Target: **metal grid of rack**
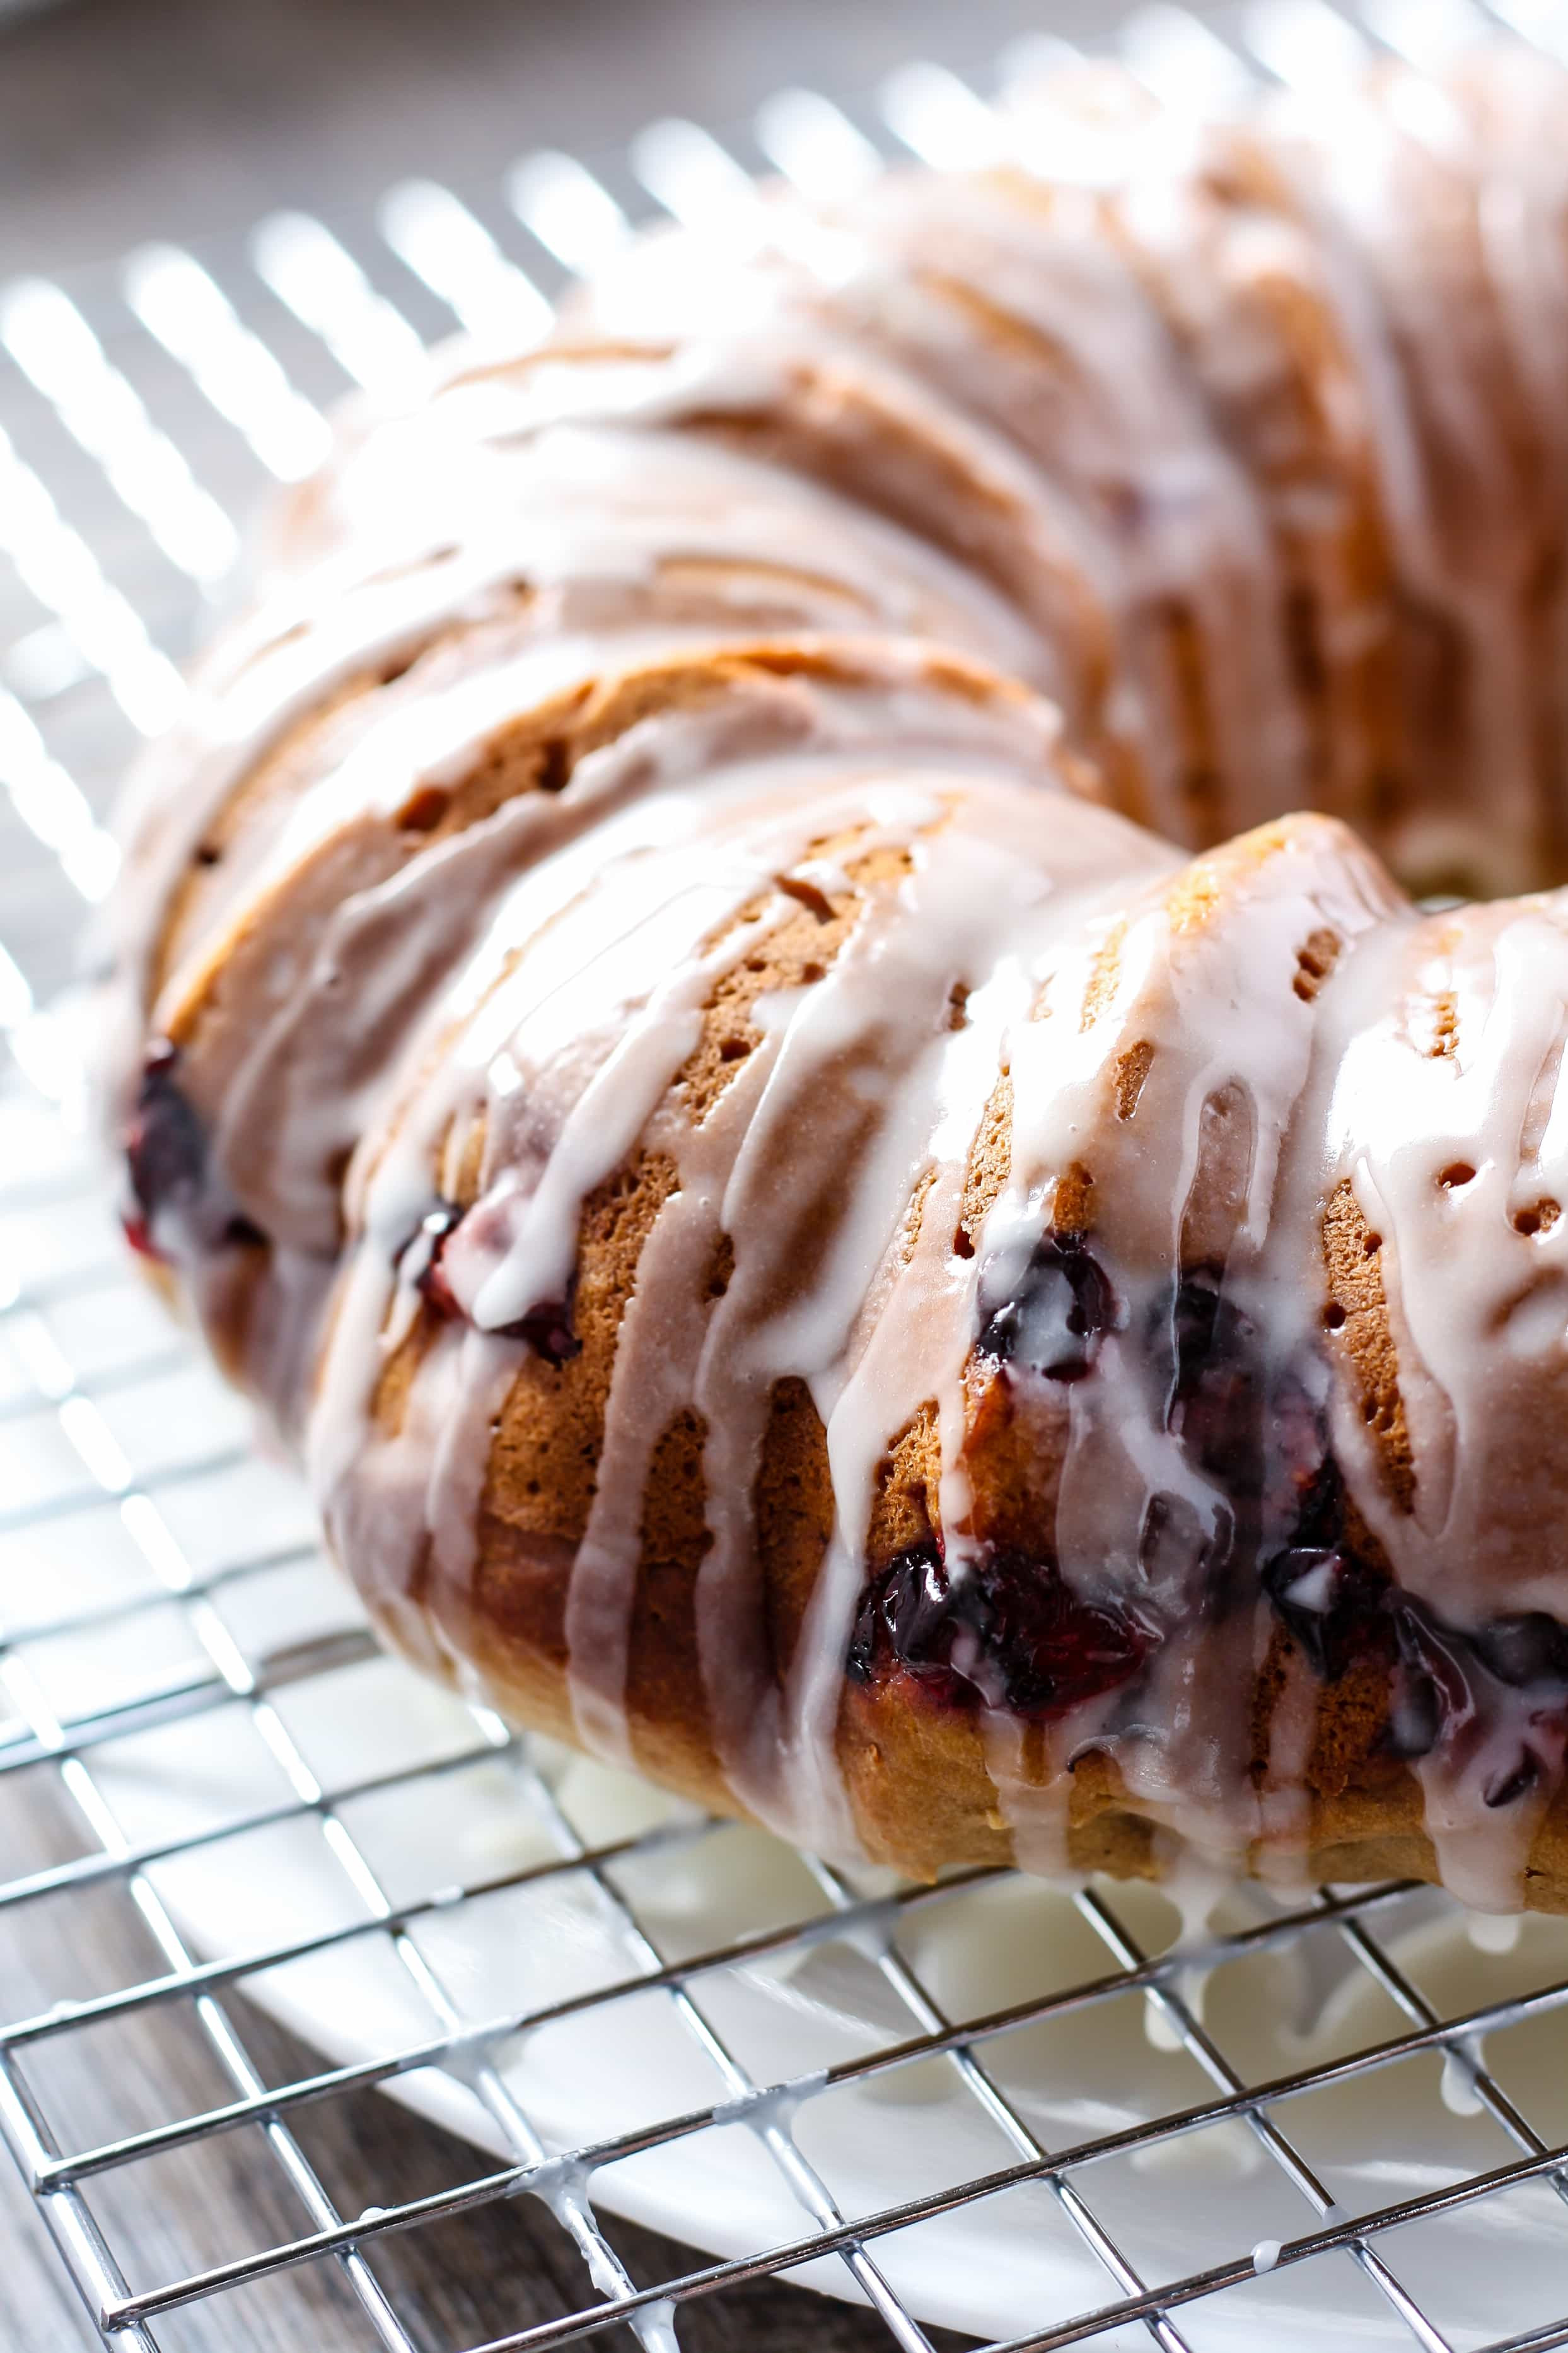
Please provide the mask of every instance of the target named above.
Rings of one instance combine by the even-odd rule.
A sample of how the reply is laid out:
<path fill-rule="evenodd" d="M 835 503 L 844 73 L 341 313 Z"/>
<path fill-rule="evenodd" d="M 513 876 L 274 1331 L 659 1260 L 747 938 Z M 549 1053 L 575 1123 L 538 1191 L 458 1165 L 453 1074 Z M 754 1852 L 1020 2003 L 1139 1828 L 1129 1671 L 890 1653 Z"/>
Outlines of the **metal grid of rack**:
<path fill-rule="evenodd" d="M 886 1894 L 814 1861 L 792 1916 L 748 1924 L 719 1948 L 674 1952 L 637 1904 L 635 1870 L 722 1831 L 683 1819 L 605 1842 L 574 1817 L 530 1746 L 478 1709 L 456 1745 L 345 1784 L 320 1770 L 290 1696 L 369 1667 L 374 1645 L 345 1596 L 330 1623 L 273 1609 L 311 1553 L 310 1528 L 287 1477 L 255 1466 L 232 1413 L 121 1266 L 96 1168 L 58 1113 L 72 1060 L 51 1005 L 115 861 L 101 814 L 125 758 L 180 707 L 179 654 L 237 550 L 236 522 L 269 481 L 301 478 L 326 447 L 325 410 L 346 389 L 393 390 L 437 332 L 541 332 L 559 286 L 606 256 L 650 206 L 693 219 L 747 206 L 763 165 L 818 195 L 847 190 L 900 150 L 945 164 L 984 157 L 997 138 L 996 86 L 913 63 L 859 111 L 802 90 L 779 95 L 731 142 L 667 121 L 602 170 L 554 153 L 527 157 L 498 189 L 405 183 L 354 221 L 275 216 L 236 249 L 149 248 L 80 281 L 0 286 L 0 1015 L 13 1050 L 0 1089 L 0 1834 L 46 1813 L 50 1835 L 0 1883 L 0 1940 L 34 1954 L 32 2010 L 0 2026 L 0 2126 L 107 2344 L 151 2353 L 183 2311 L 304 2264 L 337 2272 L 347 2341 L 435 2353 L 381 2260 L 395 2236 L 525 2194 L 544 2200 L 581 2262 L 577 2300 L 486 2342 L 483 2353 L 570 2344 L 628 2324 L 652 2353 L 678 2345 L 683 2311 L 748 2281 L 831 2260 L 906 2353 L 931 2347 L 888 2258 L 900 2236 L 1028 2186 L 1087 2256 L 1097 2289 L 1008 2343 L 1007 2353 L 1089 2341 L 1202 2348 L 1205 2313 L 1295 2274 L 1298 2302 L 1327 2263 L 1360 2270 L 1373 2342 L 1458 2345 L 1400 2263 L 1401 2233 L 1532 2186 L 1568 2202 L 1568 2155 L 1481 2053 L 1480 2039 L 1568 2008 L 1568 1979 L 1447 2015 L 1388 1948 L 1405 1888 L 1329 1891 L 1212 1942 L 1205 1965 L 1329 1936 L 1391 2003 L 1394 2031 L 1296 2075 L 1251 2081 L 1191 1997 L 1193 1954 L 1151 1956 L 1115 1889 L 1075 1899 L 1100 1958 L 1081 1978 L 982 2016 L 952 2018 L 900 1940 L 908 1919 L 971 1900 L 991 1873 Z M 1234 44 L 1170 5 L 1142 9 L 1117 36 L 1133 69 L 1164 89 L 1223 99 L 1243 75 L 1313 76 L 1370 39 L 1427 54 L 1496 19 L 1568 56 L 1568 0 L 1365 0 L 1355 23 L 1317 0 L 1270 0 L 1237 16 Z M 1293 2102 L 1438 2053 L 1500 2136 L 1496 2162 L 1385 2205 L 1348 2211 L 1293 2135 Z M 781 2242 L 639 2282 L 592 2193 L 618 2163 L 739 2125 L 777 2168 L 798 2221 Z M 1295 2196 L 1298 2228 L 1281 2242 L 1152 2278 L 1103 2215 L 1095 2186 L 1108 2167 L 1226 2123 L 1247 2133 Z M 545 2144 L 499 2053 L 544 2025 L 656 1998 L 703 2059 L 714 2096 L 575 2147 Z M 834 2090 L 935 2063 L 945 2068 L 992 2133 L 997 2162 L 868 2211 L 847 2211 L 796 2125 Z M 1194 2096 L 1049 2148 L 1005 2085 L 1007 2038 L 1135 1996 L 1196 2067 Z M 310 2153 L 309 2120 L 324 2105 L 436 2068 L 458 2077 L 506 2159 L 400 2203 L 346 2211 Z M 710 1997 L 728 1971 L 857 1934 L 902 2024 L 874 2047 L 784 2084 L 756 2081 Z M 570 1878 L 609 1926 L 620 1973 L 476 2022 L 420 1933 L 437 1911 Z M 358 2061 L 276 2076 L 252 2059 L 233 1998 L 303 1958 L 376 1944 L 429 2014 L 426 2035 Z M 341 1876 L 343 1905 L 330 1926 L 215 1958 L 191 1948 L 164 1869 L 278 1827 L 305 1824 Z M 495 1766 L 539 1841 L 524 1863 L 413 1895 L 397 1891 L 354 1824 L 364 1801 L 473 1767 Z M 255 2205 L 250 2244 L 198 2261 L 125 2247 L 111 2217 L 113 2182 L 139 2168 L 239 2142 L 274 2189 Z M 176 2014 L 204 2054 L 203 2089 L 162 2102 L 155 2083 L 133 2125 L 60 2113 L 48 2087 L 51 2050 L 153 2014 Z M 176 1836 L 129 1821 L 120 1795 L 142 1736 L 242 1720 L 276 1779 Z M 133 1917 L 146 1967 L 108 1986 L 81 1979 L 90 1944 L 72 1909 L 92 1902 Z M 1568 2284 L 1555 2311 L 1489 2341 L 1493 2353 L 1568 2344 Z M 1044 38 L 1002 61 L 1001 81 L 1036 72 L 1055 47 Z"/>

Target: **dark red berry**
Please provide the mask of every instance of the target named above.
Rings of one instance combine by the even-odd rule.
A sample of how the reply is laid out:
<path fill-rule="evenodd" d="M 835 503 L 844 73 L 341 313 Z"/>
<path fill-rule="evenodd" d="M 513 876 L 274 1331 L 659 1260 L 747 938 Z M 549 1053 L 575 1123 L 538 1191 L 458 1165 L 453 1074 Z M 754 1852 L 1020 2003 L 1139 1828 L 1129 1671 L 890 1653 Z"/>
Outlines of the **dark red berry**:
<path fill-rule="evenodd" d="M 418 1278 L 416 1286 L 426 1305 L 441 1321 L 465 1321 L 464 1311 L 452 1292 L 438 1258 L 433 1258 L 424 1273 Z"/>
<path fill-rule="evenodd" d="M 570 1306 L 566 1302 L 539 1302 L 513 1323 L 498 1328 L 498 1336 L 522 1339 L 550 1364 L 560 1366 L 581 1354 L 582 1342 L 572 1328 Z"/>
<path fill-rule="evenodd" d="M 1445 1717 L 1440 1695 L 1436 1685 L 1400 1659 L 1395 1664 L 1391 1678 L 1388 1716 L 1381 1744 L 1391 1756 L 1412 1762 L 1429 1754 L 1436 1747 L 1444 1731 Z"/>
<path fill-rule="evenodd" d="M 1205 1577 L 1214 1548 L 1214 1530 L 1184 1495 L 1160 1491 L 1149 1498 L 1140 1535 L 1137 1563 L 1144 1583 L 1153 1592 L 1184 1593 L 1192 1590 L 1194 1580 Z"/>
<path fill-rule="evenodd" d="M 160 1214 L 190 1206 L 201 1189 L 206 1168 L 207 1145 L 202 1124 L 177 1082 L 178 1050 L 165 1039 L 149 1053 L 124 1144 L 130 1183 L 139 1216 L 132 1216 L 141 1236 L 132 1235 L 132 1245 L 158 1256 L 153 1229 Z"/>
<path fill-rule="evenodd" d="M 1518 1765 L 1497 1774 L 1483 1791 L 1484 1802 L 1489 1809 L 1500 1809 L 1513 1802 L 1534 1788 L 1539 1781 L 1541 1769 L 1539 1761 L 1532 1752 L 1527 1749 L 1521 1753 Z"/>
<path fill-rule="evenodd" d="M 468 1321 L 468 1313 L 453 1291 L 443 1264 L 447 1244 L 468 1213 L 461 1206 L 446 1200 L 437 1202 L 395 1253 L 395 1263 L 406 1280 L 411 1281 L 428 1308 L 444 1321 Z M 579 1355 L 582 1344 L 572 1328 L 570 1303 L 539 1302 L 516 1321 L 494 1330 L 497 1337 L 521 1339 L 549 1363 L 558 1366 Z"/>
<path fill-rule="evenodd" d="M 1396 1595 L 1389 1603 L 1398 1650 L 1391 1709 L 1392 1744 L 1402 1757 L 1412 1757 L 1426 1754 L 1471 1723 L 1477 1715 L 1476 1653 L 1463 1636 L 1441 1624 L 1407 1595 Z"/>
<path fill-rule="evenodd" d="M 146 1060 L 133 1113 L 123 1139 L 133 1206 L 121 1219 L 130 1247 L 154 1261 L 167 1261 L 171 1240 L 197 1254 L 234 1248 L 263 1249 L 268 1238 L 252 1219 L 237 1209 L 226 1187 L 213 1176 L 205 1125 L 179 1082 L 180 1050 L 165 1039 L 155 1046 Z"/>
<path fill-rule="evenodd" d="M 1289 1543 L 1266 1561 L 1261 1572 L 1263 1587 L 1278 1614 L 1323 1681 L 1336 1682 L 1357 1662 L 1374 1655 L 1392 1656 L 1392 1635 L 1385 1610 L 1388 1581 L 1354 1555 L 1344 1541 L 1343 1484 L 1336 1462 L 1325 1456 L 1310 1475 L 1297 1478 L 1297 1512 Z"/>
<path fill-rule="evenodd" d="M 1149 1628 L 1120 1609 L 1085 1603 L 1070 1593 L 1052 1564 L 1011 1552 L 990 1551 L 952 1577 L 932 1544 L 903 1553 L 865 1588 L 846 1660 L 851 1679 L 868 1685 L 885 1672 L 899 1669 L 913 1677 L 928 1697 L 967 1710 L 979 1704 L 1004 1705 L 1019 1714 L 1054 1718 L 1129 1680 L 1140 1669 L 1155 1639 Z"/>
<path fill-rule="evenodd" d="M 979 1336 L 980 1350 L 999 1362 L 1010 1363 L 1058 1382 L 1074 1382 L 1091 1373 L 1100 1336 L 1115 1323 L 1115 1297 L 1104 1271 L 1087 1248 L 1081 1232 L 1046 1233 L 1036 1248 L 1016 1293 L 991 1314 Z"/>
<path fill-rule="evenodd" d="M 1547 1683 L 1568 1686 L 1568 1630 L 1542 1611 L 1501 1616 L 1476 1632 L 1472 1641 L 1485 1665 L 1500 1681 L 1515 1688 Z"/>
<path fill-rule="evenodd" d="M 1291 1547 L 1274 1556 L 1264 1571 L 1265 1587 L 1274 1608 L 1322 1680 L 1335 1683 L 1357 1662 L 1387 1647 L 1382 1613 L 1385 1583 L 1362 1563 L 1340 1550 Z"/>
<path fill-rule="evenodd" d="M 147 1220 L 141 1213 L 121 1215 L 121 1223 L 125 1239 L 132 1250 L 153 1261 L 165 1262 L 165 1254 L 154 1245 Z"/>
<path fill-rule="evenodd" d="M 460 1320 L 463 1313 L 442 1271 L 441 1261 L 447 1241 L 465 1213 L 457 1204 L 439 1200 L 395 1253 L 394 1263 L 405 1279 L 412 1282 L 427 1306 L 443 1320 Z"/>
<path fill-rule="evenodd" d="M 889 1661 L 905 1662 L 937 1683 L 939 1667 L 952 1642 L 950 1596 L 945 1568 L 933 1546 L 921 1546 L 900 1555 L 863 1589 L 847 1653 L 847 1669 L 856 1682 L 870 1683 L 879 1666 Z"/>
<path fill-rule="evenodd" d="M 1267 1392 L 1263 1349 L 1254 1324 L 1222 1291 L 1220 1271 L 1198 1267 L 1185 1275 L 1176 1286 L 1171 1307 L 1170 1342 L 1173 1362 L 1166 1424 L 1194 1461 L 1219 1482 L 1233 1499 L 1253 1499 L 1261 1493 L 1265 1473 L 1265 1409 Z"/>

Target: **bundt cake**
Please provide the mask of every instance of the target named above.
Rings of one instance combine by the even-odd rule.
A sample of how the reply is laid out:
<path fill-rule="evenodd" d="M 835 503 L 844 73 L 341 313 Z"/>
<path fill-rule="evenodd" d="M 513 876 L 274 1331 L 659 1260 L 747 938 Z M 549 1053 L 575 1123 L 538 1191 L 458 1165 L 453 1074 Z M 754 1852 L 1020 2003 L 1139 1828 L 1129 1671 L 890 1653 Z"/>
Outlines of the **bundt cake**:
<path fill-rule="evenodd" d="M 1014 111 L 1009 162 L 966 178 L 895 173 L 835 210 L 764 191 L 742 237 L 644 240 L 531 351 L 442 353 L 418 402 L 346 418 L 335 457 L 272 519 L 251 600 L 196 669 L 189 716 L 129 794 L 107 1025 L 133 1241 L 308 1463 L 331 1546 L 392 1644 L 489 1704 L 809 1843 L 928 1874 L 957 1862 L 1161 1875 L 1183 1862 L 1283 1879 L 1434 1876 L 1477 1906 L 1568 1909 L 1568 75 L 1500 42 L 1429 79 L 1392 61 L 1317 105 L 1282 96 L 1243 121 L 1180 120 L 1110 69 L 1058 75 Z"/>

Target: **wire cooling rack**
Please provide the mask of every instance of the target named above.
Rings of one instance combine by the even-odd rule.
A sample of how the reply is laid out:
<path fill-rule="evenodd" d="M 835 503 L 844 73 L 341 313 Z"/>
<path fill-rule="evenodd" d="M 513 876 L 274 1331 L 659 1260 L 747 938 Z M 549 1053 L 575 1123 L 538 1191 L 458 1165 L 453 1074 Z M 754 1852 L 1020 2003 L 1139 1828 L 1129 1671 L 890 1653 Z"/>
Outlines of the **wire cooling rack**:
<path fill-rule="evenodd" d="M 478 191 L 408 181 L 353 220 L 278 214 L 226 248 L 145 248 L 111 270 L 0 286 L 0 1019 L 12 1048 L 0 1089 L 0 2126 L 105 2343 L 139 2353 L 179 2345 L 189 2311 L 250 2296 L 298 2266 L 336 2277 L 324 2346 L 473 2353 L 401 2292 L 397 2246 L 497 2200 L 541 2199 L 563 2234 L 558 2310 L 516 2304 L 483 2351 L 563 2345 L 626 2328 L 665 2353 L 696 2308 L 759 2279 L 805 2276 L 863 2301 L 908 2353 L 984 2303 L 909 2255 L 944 2226 L 960 2268 L 974 2217 L 1027 2195 L 1026 2235 L 1065 2250 L 999 2346 L 1311 2344 L 1314 2312 L 1358 2344 L 1523 2352 L 1568 2341 L 1568 1944 L 1547 1941 L 1462 1981 L 1421 1960 L 1463 1935 L 1442 1898 L 1402 1886 L 1333 1892 L 1251 1915 L 1195 1953 L 1148 1931 L 1148 1897 L 1111 1887 L 1057 1899 L 1056 1973 L 1001 2001 L 932 1971 L 921 1924 L 994 1903 L 1008 1874 L 965 1873 L 931 1889 L 894 1889 L 809 1862 L 751 1880 L 721 1860 L 722 1933 L 704 1949 L 658 1900 L 680 1856 L 750 1834 L 675 1815 L 595 1808 L 553 1752 L 395 1684 L 402 1746 L 324 1764 L 320 1731 L 391 1678 L 350 1598 L 323 1580 L 303 1504 L 123 1267 L 97 1167 L 61 1114 L 73 1054 L 52 1006 L 115 862 L 102 813 L 128 755 L 180 708 L 179 658 L 237 551 L 237 522 L 269 481 L 301 478 L 327 447 L 326 408 L 345 389 L 393 390 L 437 332 L 539 332 L 562 283 L 602 259 L 650 208 L 693 219 L 746 204 L 764 165 L 821 195 L 847 190 L 900 151 L 953 164 L 990 152 L 998 80 L 913 63 L 858 110 L 786 91 L 723 144 L 691 122 L 662 121 L 603 169 L 544 153 Z M 1134 69 L 1164 90 L 1224 98 L 1246 73 L 1310 79 L 1368 40 L 1428 55 L 1496 18 L 1568 56 L 1568 0 L 1370 0 L 1354 24 L 1315 0 L 1268 0 L 1217 34 L 1174 7 L 1144 8 L 1116 37 Z M 653 2280 L 638 2277 L 616 2240 L 629 2168 L 737 2130 L 764 2167 L 784 2220 L 766 2237 Z M 614 2042 L 628 2003 L 696 2054 L 701 2097 L 642 2082 L 637 2120 L 585 2137 L 531 2111 L 536 2038 L 572 2021 Z M 430 2087 L 459 2087 L 472 2161 L 457 2179 L 373 2205 L 333 2181 L 312 2137 L 322 2112 L 376 2085 L 450 2116 Z M 779 2081 L 749 2054 L 726 1989 L 834 1947 L 874 1987 L 858 2039 Z M 1289 2069 L 1249 2056 L 1219 1995 L 1232 1968 L 1312 1952 L 1363 2027 Z M 510 1999 L 485 2010 L 446 1965 L 486 1905 L 567 1890 L 599 1940 L 578 1982 L 570 1949 L 542 1992 L 521 1964 Z M 1336 2167 L 1322 2105 L 1358 2086 L 1396 2105 L 1403 2073 L 1441 2066 L 1447 2110 L 1483 2136 L 1415 2174 Z M 257 2056 L 248 1999 L 309 2022 L 289 1971 L 375 1957 L 427 2023 L 379 2040 L 374 2000 L 328 2065 L 299 2045 Z M 838 2096 L 886 2091 L 887 2140 L 910 2141 L 933 2080 L 971 2120 L 923 2179 L 868 2202 L 835 2177 L 832 2132 L 807 2128 Z M 1287 2200 L 1278 2238 L 1255 2239 L 1239 2197 L 1172 2250 L 1151 2231 L 1186 2157 L 1225 2131 Z M 1129 2107 L 1087 2097 L 1046 2126 L 1008 2055 L 1050 2028 L 1089 2038 L 1109 2018 L 1142 2090 Z M 399 1805 L 418 1795 L 467 1818 L 482 1776 L 515 1829 L 455 1885 L 400 1871 Z M 294 1837 L 337 1890 L 323 1922 L 268 1916 L 268 1842 Z M 121 2226 L 126 2183 L 180 2162 L 154 2240 Z M 238 2243 L 204 2245 L 199 2219 L 219 2182 L 240 2183 Z M 240 1943 L 216 1954 L 190 1926 L 216 1885 Z M 1042 37 L 1004 59 L 999 81 L 1035 73 L 1060 47 Z M 718 2220 L 692 2211 L 685 2237 L 725 2245 Z M 1466 2248 L 1463 2293 L 1431 2251 Z"/>

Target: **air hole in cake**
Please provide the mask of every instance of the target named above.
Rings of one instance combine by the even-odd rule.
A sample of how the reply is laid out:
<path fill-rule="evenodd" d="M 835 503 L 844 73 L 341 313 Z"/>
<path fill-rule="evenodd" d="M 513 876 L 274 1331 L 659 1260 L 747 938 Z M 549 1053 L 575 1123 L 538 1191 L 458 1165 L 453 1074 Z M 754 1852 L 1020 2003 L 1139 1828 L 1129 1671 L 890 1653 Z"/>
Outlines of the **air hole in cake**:
<path fill-rule="evenodd" d="M 961 1225 L 955 1231 L 952 1247 L 954 1255 L 963 1260 L 972 1260 L 975 1254 L 973 1242 L 965 1228 Z"/>
<path fill-rule="evenodd" d="M 802 966 L 801 977 L 804 984 L 814 985 L 826 978 L 826 966 L 816 961 L 809 961 Z"/>
<path fill-rule="evenodd" d="M 1515 1230 L 1527 1238 L 1542 1236 L 1551 1231 L 1562 1215 L 1560 1204 L 1548 1199 L 1516 1213 L 1513 1221 Z"/>
<path fill-rule="evenodd" d="M 423 833 L 432 831 L 442 820 L 449 806 L 449 796 L 445 789 L 437 786 L 427 784 L 417 788 L 397 811 L 395 821 L 400 830 Z"/>
<path fill-rule="evenodd" d="M 826 892 L 808 880 L 794 875 L 775 876 L 777 889 L 809 911 L 819 923 L 827 924 L 835 919 L 835 910 Z"/>
<path fill-rule="evenodd" d="M 864 1687 L 895 1672 L 909 1675 L 925 1697 L 958 1708 L 1003 1705 L 1020 1715 L 1053 1718 L 1125 1683 L 1141 1669 L 1156 1639 L 1150 1629 L 1126 1611 L 1083 1602 L 1071 1593 L 1051 1562 L 1005 1550 L 989 1551 L 952 1577 L 934 1542 L 902 1552 L 864 1588 L 846 1660 L 847 1673 Z"/>
<path fill-rule="evenodd" d="M 1368 1230 L 1363 1239 L 1363 1253 L 1369 1257 L 1377 1253 L 1383 1246 L 1383 1239 L 1380 1234 Z"/>
<path fill-rule="evenodd" d="M 204 842 L 198 846 L 195 855 L 196 864 L 208 870 L 221 861 L 222 850 L 216 846 Z"/>
<path fill-rule="evenodd" d="M 751 1053 L 752 1048 L 749 1040 L 736 1037 L 729 1037 L 720 1041 L 718 1050 L 721 1060 L 727 1062 L 733 1062 L 743 1059 Z"/>
<path fill-rule="evenodd" d="M 571 747 L 563 738 L 554 736 L 545 739 L 540 748 L 536 768 L 536 787 L 547 794 L 558 794 L 565 788 L 573 775 L 574 762 Z"/>
<path fill-rule="evenodd" d="M 1474 1182 L 1478 1170 L 1471 1165 L 1463 1161 L 1451 1164 L 1443 1169 L 1437 1180 L 1440 1187 L 1446 1190 L 1460 1189 Z"/>
<path fill-rule="evenodd" d="M 1337 1302 L 1331 1302 L 1324 1311 L 1322 1319 L 1324 1327 L 1333 1332 L 1341 1329 L 1347 1320 L 1345 1309 Z"/>

